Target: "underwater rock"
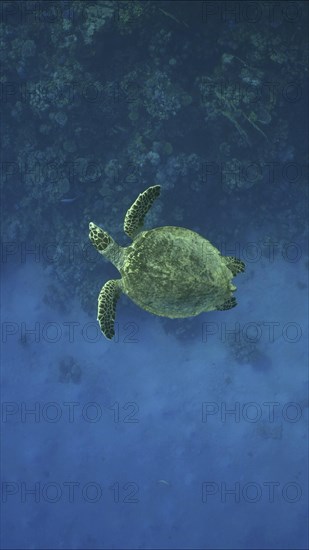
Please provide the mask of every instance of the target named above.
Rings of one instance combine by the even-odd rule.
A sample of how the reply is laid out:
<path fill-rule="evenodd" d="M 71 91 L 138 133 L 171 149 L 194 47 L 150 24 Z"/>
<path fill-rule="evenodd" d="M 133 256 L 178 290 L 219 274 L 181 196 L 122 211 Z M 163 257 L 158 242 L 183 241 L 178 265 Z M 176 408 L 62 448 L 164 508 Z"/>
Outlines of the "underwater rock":
<path fill-rule="evenodd" d="M 229 338 L 228 344 L 236 361 L 240 364 L 250 364 L 254 369 L 258 371 L 268 371 L 271 367 L 271 361 L 269 357 L 263 352 L 259 348 L 256 343 L 248 342 L 241 339 L 238 343 L 235 338 L 233 341 Z"/>
<path fill-rule="evenodd" d="M 268 422 L 264 421 L 262 422 L 257 424 L 256 429 L 257 434 L 264 439 L 277 439 L 281 440 L 282 439 L 282 435 L 283 427 L 282 423 L 278 424 L 272 424 Z"/>
<path fill-rule="evenodd" d="M 36 46 L 33 40 L 29 39 L 25 41 L 22 47 L 22 52 L 21 50 L 22 56 L 23 58 L 28 57 L 33 57 L 35 54 L 36 50 Z"/>
<path fill-rule="evenodd" d="M 77 361 L 71 356 L 68 356 L 61 360 L 59 367 L 59 382 L 64 383 L 70 383 L 79 384 L 81 379 L 81 372 L 82 374 L 81 368 Z"/>

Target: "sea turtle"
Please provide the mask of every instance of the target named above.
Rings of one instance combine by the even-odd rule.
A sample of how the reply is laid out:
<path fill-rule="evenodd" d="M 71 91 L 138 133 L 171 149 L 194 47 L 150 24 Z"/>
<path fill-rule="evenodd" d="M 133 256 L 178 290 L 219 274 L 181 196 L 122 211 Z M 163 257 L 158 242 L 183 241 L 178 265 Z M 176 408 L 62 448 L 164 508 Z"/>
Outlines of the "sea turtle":
<path fill-rule="evenodd" d="M 132 239 L 132 243 L 126 247 L 119 246 L 108 233 L 93 223 L 89 224 L 89 238 L 99 253 L 111 261 L 121 274 L 122 278 L 107 281 L 101 289 L 98 300 L 98 313 L 97 318 L 101 329 L 106 338 L 111 339 L 114 335 L 114 323 L 117 300 L 123 291 L 140 307 L 156 315 L 172 318 L 183 318 L 197 315 L 203 312 L 214 310 L 226 310 L 236 306 L 236 299 L 231 295 L 237 288 L 230 282 L 234 276 L 245 270 L 245 264 L 240 260 L 231 256 L 224 256 L 207 240 L 192 230 L 173 226 L 165 226 L 143 231 L 144 218 L 160 192 L 160 185 L 153 185 L 140 194 L 127 212 L 124 221 L 124 231 Z"/>

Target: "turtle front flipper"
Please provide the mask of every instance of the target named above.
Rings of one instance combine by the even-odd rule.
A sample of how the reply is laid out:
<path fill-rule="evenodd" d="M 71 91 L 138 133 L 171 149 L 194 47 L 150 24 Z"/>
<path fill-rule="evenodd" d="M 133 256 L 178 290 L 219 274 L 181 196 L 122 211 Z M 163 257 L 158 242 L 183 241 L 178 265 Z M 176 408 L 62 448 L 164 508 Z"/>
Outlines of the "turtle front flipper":
<path fill-rule="evenodd" d="M 132 239 L 139 233 L 143 226 L 145 217 L 147 213 L 151 207 L 156 198 L 160 195 L 160 185 L 155 185 L 140 193 L 135 201 L 129 209 L 126 214 L 124 222 L 124 230 L 127 235 Z"/>
<path fill-rule="evenodd" d="M 121 286 L 120 280 L 110 280 L 105 283 L 100 292 L 98 299 L 98 311 L 97 318 L 102 332 L 107 339 L 112 339 L 115 333 L 114 327 L 115 315 L 117 301 L 122 291 Z"/>
<path fill-rule="evenodd" d="M 117 244 L 108 233 L 92 222 L 89 222 L 89 237 L 92 243 L 98 252 L 111 261 L 120 272 L 123 262 L 122 247 Z"/>
<path fill-rule="evenodd" d="M 103 230 L 102 229 L 92 222 L 90 222 L 89 225 L 89 237 L 92 243 L 99 253 L 103 254 L 104 256 L 104 252 L 107 248 L 113 241 L 113 240 L 107 232 Z"/>

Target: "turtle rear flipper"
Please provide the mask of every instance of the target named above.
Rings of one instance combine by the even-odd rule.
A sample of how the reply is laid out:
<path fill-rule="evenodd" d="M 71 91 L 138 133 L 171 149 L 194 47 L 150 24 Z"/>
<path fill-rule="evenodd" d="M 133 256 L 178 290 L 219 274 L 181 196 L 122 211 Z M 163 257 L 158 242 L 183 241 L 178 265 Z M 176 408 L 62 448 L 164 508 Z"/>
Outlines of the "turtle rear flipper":
<path fill-rule="evenodd" d="M 235 277 L 238 273 L 244 272 L 245 270 L 245 263 L 237 258 L 232 256 L 225 256 L 223 258 L 227 267 L 232 273 Z"/>
<path fill-rule="evenodd" d="M 229 299 L 221 305 L 216 307 L 217 310 L 222 311 L 231 309 L 237 305 L 237 302 L 235 297 L 233 297 Z"/>
<path fill-rule="evenodd" d="M 138 195 L 137 199 L 135 201 L 129 209 L 126 214 L 124 222 L 124 231 L 129 237 L 133 239 L 139 233 L 142 228 L 144 224 L 144 220 L 147 213 L 151 207 L 156 198 L 160 195 L 160 185 L 156 185 L 148 188 L 148 189 Z"/>
<path fill-rule="evenodd" d="M 97 319 L 99 323 L 101 330 L 105 337 L 109 339 L 113 338 L 115 333 L 114 326 L 116 306 L 119 297 L 121 293 L 121 284 L 120 280 L 110 280 L 105 283 L 100 292 L 98 299 L 98 310 Z"/>

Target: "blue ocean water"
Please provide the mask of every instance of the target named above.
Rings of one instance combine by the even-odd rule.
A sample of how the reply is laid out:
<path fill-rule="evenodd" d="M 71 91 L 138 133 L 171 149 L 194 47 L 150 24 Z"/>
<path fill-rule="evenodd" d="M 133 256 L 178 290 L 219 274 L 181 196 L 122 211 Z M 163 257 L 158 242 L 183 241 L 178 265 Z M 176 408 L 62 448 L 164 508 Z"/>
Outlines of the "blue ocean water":
<path fill-rule="evenodd" d="M 1 187 L 2 254 L 1 262 L 1 549 L 307 549 L 308 543 L 308 189 L 307 185 L 308 119 L 307 96 L 308 56 L 306 3 L 198 2 L 77 2 L 4 2 L 1 9 L 2 64 Z M 169 319 L 149 314 L 123 295 L 117 301 L 114 339 L 105 339 L 97 322 L 97 296 L 107 280 L 121 277 L 114 266 L 97 253 L 88 238 L 88 225 L 91 220 L 110 233 L 121 246 L 131 245 L 122 228 L 125 214 L 140 192 L 154 184 L 161 185 L 161 193 L 145 218 L 145 229 L 171 225 L 192 229 L 210 241 L 225 256 L 235 256 L 244 262 L 247 270 L 235 277 L 237 306 L 226 311 L 213 310 L 186 319 Z"/>

